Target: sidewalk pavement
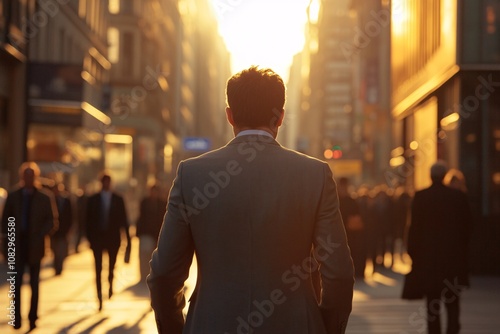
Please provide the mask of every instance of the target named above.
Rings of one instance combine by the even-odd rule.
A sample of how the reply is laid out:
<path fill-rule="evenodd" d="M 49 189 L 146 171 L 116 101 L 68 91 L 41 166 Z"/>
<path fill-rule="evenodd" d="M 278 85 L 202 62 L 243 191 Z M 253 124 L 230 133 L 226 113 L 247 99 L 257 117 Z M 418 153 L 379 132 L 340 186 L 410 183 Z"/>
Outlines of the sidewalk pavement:
<path fill-rule="evenodd" d="M 409 301 L 400 299 L 404 275 L 385 269 L 368 279 L 355 284 L 355 291 L 353 309 L 346 332 L 352 334 L 380 333 L 387 334 L 409 334 L 426 333 L 426 309 L 424 300 Z M 461 321 L 462 327 L 461 334 L 500 334 L 500 318 L 497 313 L 500 308 L 500 277 L 472 277 L 471 288 L 462 292 L 461 307 Z M 446 318 L 445 313 L 441 318 L 443 329 L 442 333 L 446 333 L 444 325 Z"/>
<path fill-rule="evenodd" d="M 54 276 L 54 271 L 49 265 L 51 260 L 47 258 L 41 273 L 39 315 L 36 329 L 30 333 L 37 334 L 99 334 L 103 333 L 122 334 L 147 334 L 156 333 L 156 326 L 150 306 L 149 292 L 145 284 L 139 284 L 138 245 L 134 238 L 133 255 L 129 264 L 123 264 L 123 253 L 119 253 L 115 274 L 114 294 L 111 300 L 104 299 L 103 311 L 98 313 L 94 279 L 93 261 L 92 252 L 88 249 L 67 257 L 62 276 Z M 353 310 L 347 329 L 348 334 L 393 333 L 404 334 L 425 333 L 425 323 L 423 315 L 425 310 L 423 301 L 404 301 L 399 298 L 402 286 L 403 275 L 386 268 L 364 281 L 356 283 Z M 500 333 L 500 318 L 497 314 L 500 307 L 500 277 L 473 277 L 471 289 L 464 292 L 462 302 L 462 334 L 489 334 Z M 7 316 L 8 286 L 6 282 L 6 265 L 0 265 L 0 307 L 6 315 L 0 317 L 0 333 L 27 333 L 28 327 L 27 314 L 29 310 L 30 289 L 28 284 L 23 285 L 22 300 L 23 328 L 17 332 L 9 325 Z M 188 287 L 186 294 L 189 296 L 195 283 L 195 266 L 187 283 Z M 105 284 L 102 291 L 108 291 Z M 103 278 L 108 276 L 103 272 Z"/>
<path fill-rule="evenodd" d="M 36 329 L 30 332 L 34 334 L 111 333 L 156 333 L 156 326 L 150 306 L 149 293 L 146 284 L 140 284 L 138 256 L 138 244 L 135 238 L 132 247 L 133 253 L 129 265 L 123 262 L 124 252 L 119 253 L 115 270 L 114 287 L 114 296 L 108 300 L 107 295 L 108 288 L 105 282 L 107 277 L 107 260 L 105 255 L 103 266 L 103 293 L 104 297 L 103 310 L 99 313 L 95 285 L 95 277 L 93 256 L 91 250 L 87 248 L 79 253 L 70 255 L 65 262 L 62 275 L 56 277 L 50 265 L 51 260 L 44 261 L 41 275 L 38 320 Z M 2 266 L 0 291 L 1 309 L 5 311 L 5 316 L 0 316 L 0 333 L 26 333 L 29 329 L 28 313 L 31 293 L 26 276 L 21 295 L 21 303 L 23 319 L 23 326 L 20 331 L 15 331 L 8 323 L 6 304 L 8 293 L 8 285 L 4 284 L 6 277 L 6 267 Z"/>

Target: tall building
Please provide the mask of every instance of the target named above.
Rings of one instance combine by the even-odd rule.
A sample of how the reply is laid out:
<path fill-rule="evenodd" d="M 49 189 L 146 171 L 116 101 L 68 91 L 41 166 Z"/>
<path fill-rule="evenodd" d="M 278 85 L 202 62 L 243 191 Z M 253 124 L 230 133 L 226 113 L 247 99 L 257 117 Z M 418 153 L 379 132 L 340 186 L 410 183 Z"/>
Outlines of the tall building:
<path fill-rule="evenodd" d="M 356 63 L 356 55 L 347 53 L 344 45 L 353 45 L 354 20 L 350 6 L 350 0 L 333 1 L 320 1 L 319 17 L 317 23 L 311 26 L 311 33 L 316 42 L 314 47 L 317 51 L 310 53 L 310 65 L 309 84 L 310 90 L 308 102 L 309 116 L 316 121 L 308 137 L 312 140 L 308 144 L 311 149 L 310 154 L 328 161 L 336 177 L 345 176 L 360 180 L 362 176 L 362 165 L 360 148 L 359 121 L 355 116 L 354 103 L 355 83 L 353 70 Z"/>
<path fill-rule="evenodd" d="M 321 159 L 323 153 L 322 132 L 317 130 L 320 128 L 322 115 L 319 105 L 321 94 L 319 87 L 318 77 L 321 72 L 320 66 L 312 66 L 318 61 L 319 25 L 319 20 L 321 8 L 321 2 L 318 0 L 312 0 L 307 9 L 307 14 L 308 20 L 305 29 L 305 40 L 304 47 L 300 55 L 295 57 L 289 79 L 289 84 L 291 91 L 290 95 L 296 92 L 299 96 L 293 96 L 291 102 L 292 111 L 297 119 L 298 127 L 295 148 L 299 151 L 316 157 Z"/>
<path fill-rule="evenodd" d="M 179 4 L 182 20 L 182 28 L 181 39 L 182 51 L 179 76 L 180 92 L 180 104 L 176 116 L 179 142 L 178 151 L 181 158 L 187 158 L 224 145 L 231 136 L 231 131 L 225 117 L 225 84 L 230 75 L 230 57 L 223 40 L 218 31 L 218 26 L 214 9 L 209 0 L 180 0 Z"/>
<path fill-rule="evenodd" d="M 23 160 L 37 160 L 45 174 L 52 174 L 60 180 L 64 179 L 68 184 L 76 186 L 85 178 L 86 171 L 100 168 L 101 149 L 92 138 L 92 133 L 99 133 L 110 120 L 102 111 L 102 89 L 109 77 L 110 63 L 107 59 L 106 25 L 107 21 L 107 1 L 73 1 L 62 3 L 54 1 L 41 2 L 29 1 L 3 1 L 0 16 L 4 18 L 4 50 L 11 55 L 2 59 L 1 66 L 8 69 L 9 97 L 4 105 L 7 117 L 5 130 L 3 130 L 6 156 L 12 157 L 5 168 L 9 173 L 6 182 L 10 185 L 17 181 L 17 176 L 12 174 Z"/>
<path fill-rule="evenodd" d="M 350 11 L 354 21 L 354 27 L 350 41 L 341 45 L 344 55 L 351 60 L 353 67 L 353 99 L 352 108 L 353 118 L 352 137 L 353 149 L 361 160 L 363 172 L 362 181 L 371 184 L 378 184 L 386 182 L 384 175 L 388 168 L 391 148 L 391 117 L 390 98 L 391 94 L 390 77 L 390 2 L 386 0 L 350 0 Z"/>
<path fill-rule="evenodd" d="M 391 37 L 392 57 L 392 113 L 394 130 L 394 144 L 391 162 L 393 168 L 386 177 L 393 182 L 403 182 L 417 190 L 429 185 L 429 166 L 438 159 L 446 160 L 451 167 L 460 169 L 465 175 L 474 215 L 474 227 L 471 265 L 476 272 L 487 273 L 500 273 L 500 95 L 497 91 L 500 84 L 500 0 L 473 1 L 429 0 L 422 1 L 394 0 L 392 4 Z"/>
<path fill-rule="evenodd" d="M 351 62 L 342 51 L 341 45 L 351 40 L 353 25 L 348 6 L 348 1 L 325 1 L 319 23 L 319 33 L 318 64 L 321 70 L 316 71 L 319 86 L 317 91 L 321 92 L 319 109 L 322 114 L 321 130 L 323 134 L 323 144 L 325 149 L 335 146 L 340 146 L 346 153 L 350 151 L 352 147 L 352 69 Z"/>
<path fill-rule="evenodd" d="M 169 186 L 174 152 L 173 146 L 176 140 L 175 129 L 175 110 L 178 104 L 178 82 L 180 55 L 180 30 L 181 18 L 176 1 L 167 0 L 128 1 L 122 0 L 110 0 L 108 8 L 109 12 L 109 26 L 107 31 L 109 60 L 112 64 L 109 86 L 105 88 L 109 99 L 107 103 L 113 127 L 112 136 L 105 140 L 105 167 L 113 171 L 117 180 L 125 188 L 132 187 L 137 201 L 147 192 L 146 188 L 154 183 L 162 183 Z"/>
<path fill-rule="evenodd" d="M 110 21 L 107 35 L 109 43 L 109 59 L 111 63 L 108 106 L 113 129 L 104 143 L 105 167 L 113 171 L 122 187 L 129 190 L 130 203 L 137 203 L 147 192 L 147 186 L 156 183 L 170 187 L 178 161 L 223 144 L 227 134 L 224 117 L 224 85 L 229 73 L 228 54 L 218 32 L 214 14 L 207 0 L 149 0 L 145 1 L 109 0 Z M 137 212 L 131 209 L 132 219 Z"/>
<path fill-rule="evenodd" d="M 18 0 L 2 0 L 0 4 L 0 187 L 7 188 L 18 180 L 17 169 L 24 160 L 26 153 L 25 145 L 26 141 L 26 118 L 25 109 L 26 93 L 25 84 L 27 67 L 28 39 L 24 33 L 23 23 L 34 11 L 34 3 Z"/>

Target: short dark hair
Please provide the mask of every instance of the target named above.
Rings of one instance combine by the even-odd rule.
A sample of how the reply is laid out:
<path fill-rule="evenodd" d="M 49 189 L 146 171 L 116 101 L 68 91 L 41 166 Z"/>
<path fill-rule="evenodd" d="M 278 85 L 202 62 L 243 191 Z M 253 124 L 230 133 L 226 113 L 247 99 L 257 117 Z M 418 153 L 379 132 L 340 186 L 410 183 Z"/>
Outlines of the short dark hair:
<path fill-rule="evenodd" d="M 431 179 L 433 183 L 442 183 L 443 180 L 445 176 L 448 171 L 447 163 L 441 160 L 436 161 L 431 167 L 430 172 Z"/>
<path fill-rule="evenodd" d="M 273 126 L 281 114 L 285 103 L 285 86 L 281 77 L 270 68 L 260 69 L 256 66 L 252 66 L 234 75 L 228 80 L 226 89 L 227 103 L 233 112 L 233 118 L 236 126 L 245 127 Z"/>

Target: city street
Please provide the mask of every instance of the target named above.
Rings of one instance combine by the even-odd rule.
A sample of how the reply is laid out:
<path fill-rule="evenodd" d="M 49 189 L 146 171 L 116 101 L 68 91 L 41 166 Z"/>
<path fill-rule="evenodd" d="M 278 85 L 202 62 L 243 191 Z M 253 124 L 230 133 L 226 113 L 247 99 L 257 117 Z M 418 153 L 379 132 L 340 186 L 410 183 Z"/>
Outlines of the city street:
<path fill-rule="evenodd" d="M 138 284 L 139 278 L 137 256 L 133 256 L 130 264 L 124 264 L 121 253 L 115 271 L 115 293 L 110 301 L 105 299 L 102 311 L 98 313 L 94 279 L 92 251 L 85 249 L 79 253 L 68 256 L 62 276 L 55 276 L 48 257 L 41 275 L 39 318 L 34 334 L 73 334 L 80 333 L 95 334 L 106 333 L 121 334 L 156 333 L 156 326 L 149 302 L 149 295 L 146 286 Z M 378 333 L 391 334 L 425 333 L 423 313 L 425 309 L 422 301 L 404 301 L 399 298 L 402 282 L 402 275 L 384 268 L 383 274 L 376 274 L 364 282 L 356 283 L 353 310 L 348 327 L 347 333 Z M 462 307 L 462 333 L 479 334 L 487 334 L 500 333 L 500 319 L 497 314 L 500 304 L 500 277 L 474 277 L 472 281 L 473 288 L 464 293 Z M 0 321 L 0 333 L 27 333 L 29 325 L 27 319 L 30 292 L 27 284 L 23 287 L 22 305 L 24 318 L 23 329 L 16 331 L 8 325 L 6 305 L 8 286 L 6 282 L 6 267 L 2 265 L 2 282 L 0 289 L 2 303 L 1 307 L 5 314 Z M 186 293 L 189 295 L 194 284 L 193 274 L 188 282 L 189 287 Z M 137 252 L 138 245 L 135 239 L 132 250 Z M 106 285 L 102 288 L 107 291 Z"/>

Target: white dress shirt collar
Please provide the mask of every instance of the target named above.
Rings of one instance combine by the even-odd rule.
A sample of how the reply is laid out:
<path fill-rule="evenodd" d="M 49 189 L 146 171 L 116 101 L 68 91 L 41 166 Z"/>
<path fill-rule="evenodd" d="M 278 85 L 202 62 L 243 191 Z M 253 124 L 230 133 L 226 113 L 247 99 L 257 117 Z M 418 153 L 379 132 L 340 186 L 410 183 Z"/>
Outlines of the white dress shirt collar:
<path fill-rule="evenodd" d="M 250 129 L 248 130 L 244 130 L 239 132 L 236 136 L 237 137 L 238 137 L 246 135 L 253 135 L 266 136 L 270 137 L 274 139 L 274 137 L 268 132 L 264 130 L 254 129 Z"/>

